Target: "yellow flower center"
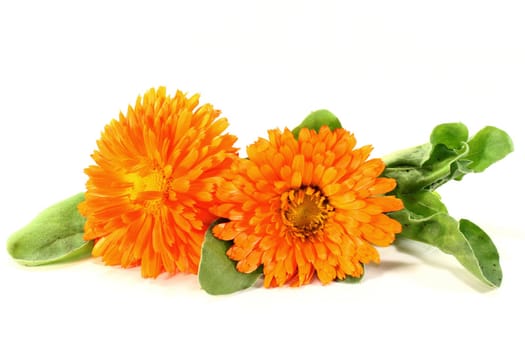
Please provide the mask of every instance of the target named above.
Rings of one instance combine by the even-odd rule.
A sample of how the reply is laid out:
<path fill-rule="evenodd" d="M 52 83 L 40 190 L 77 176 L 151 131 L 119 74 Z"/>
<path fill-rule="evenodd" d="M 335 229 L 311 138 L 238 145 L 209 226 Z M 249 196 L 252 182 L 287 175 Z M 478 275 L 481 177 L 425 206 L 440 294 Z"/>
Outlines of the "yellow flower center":
<path fill-rule="evenodd" d="M 316 235 L 323 227 L 326 220 L 335 209 L 330 204 L 328 199 L 319 189 L 308 186 L 290 190 L 282 194 L 281 199 L 281 215 L 284 223 L 288 226 L 293 236 L 303 239 Z"/>
<path fill-rule="evenodd" d="M 167 166 L 163 171 L 157 170 L 157 169 L 144 176 L 136 173 L 128 174 L 126 177 L 127 182 L 133 184 L 130 188 L 129 197 L 132 202 L 141 203 L 146 211 L 150 213 L 156 212 L 162 203 L 168 196 L 169 184 L 170 182 L 169 175 L 171 175 L 171 167 Z"/>

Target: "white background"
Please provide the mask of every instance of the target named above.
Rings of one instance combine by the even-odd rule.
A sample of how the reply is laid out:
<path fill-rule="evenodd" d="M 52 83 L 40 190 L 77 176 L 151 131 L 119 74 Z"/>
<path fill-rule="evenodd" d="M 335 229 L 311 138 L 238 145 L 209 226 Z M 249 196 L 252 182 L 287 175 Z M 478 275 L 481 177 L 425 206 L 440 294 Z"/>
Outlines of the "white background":
<path fill-rule="evenodd" d="M 363 282 L 357 285 L 336 284 L 266 290 L 260 286 L 231 296 L 213 297 L 200 290 L 195 275 L 143 280 L 138 269 L 126 270 L 103 266 L 97 259 L 43 268 L 24 268 L 11 261 L 4 248 L 0 249 L 0 349 L 65 348 L 218 348 L 239 349 L 262 348 L 437 348 L 523 348 L 524 283 L 523 172 L 524 150 L 522 121 L 525 114 L 525 8 L 517 1 L 134 1 L 47 1 L 3 1 L 0 5 L 0 236 L 3 241 L 47 206 L 84 189 L 86 178 L 82 170 L 92 162 L 90 157 L 103 126 L 149 88 L 164 85 L 172 95 L 177 88 L 189 93 L 201 93 L 201 102 L 211 102 L 230 120 L 230 132 L 239 135 L 238 147 L 243 148 L 271 128 L 297 125 L 310 111 L 325 107 L 339 116 L 345 127 L 356 134 L 359 145 L 373 144 L 376 158 L 398 149 L 426 142 L 432 127 L 441 122 L 462 121 L 474 132 L 489 124 L 505 129 L 515 141 L 515 152 L 482 174 L 468 175 L 462 182 L 449 184 L 441 192 L 452 216 L 470 218 L 489 232 L 500 251 L 505 280 L 499 290 L 489 290 L 463 270 L 455 260 L 431 248 L 415 245 L 400 251 L 393 247 L 381 250 L 383 264 L 369 267 Z"/>

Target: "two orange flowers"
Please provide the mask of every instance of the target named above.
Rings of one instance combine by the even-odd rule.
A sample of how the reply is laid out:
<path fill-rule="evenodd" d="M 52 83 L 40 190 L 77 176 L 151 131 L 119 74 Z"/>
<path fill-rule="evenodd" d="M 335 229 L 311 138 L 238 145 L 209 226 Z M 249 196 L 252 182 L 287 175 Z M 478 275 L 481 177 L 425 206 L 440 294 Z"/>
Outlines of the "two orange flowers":
<path fill-rule="evenodd" d="M 268 139 L 261 139 L 247 147 L 248 158 L 240 158 L 234 145 L 236 137 L 224 133 L 229 123 L 209 104 L 199 105 L 199 95 L 188 97 L 179 91 L 171 98 L 163 88 L 150 90 L 122 115 L 108 124 L 97 143 L 98 149 L 92 156 L 96 164 L 85 169 L 88 179 L 85 200 L 78 208 L 86 218 L 84 240 L 95 240 L 93 255 L 100 256 L 108 264 L 126 267 L 141 266 L 143 277 L 155 277 L 162 273 L 198 273 L 204 233 L 217 218 L 228 219 L 214 227 L 213 234 L 219 239 L 232 242 L 227 254 L 239 272 L 250 273 L 262 266 L 265 287 L 309 284 L 315 276 L 324 284 L 349 276 L 358 277 L 363 274 L 363 264 L 381 260 L 375 246 L 390 245 L 401 230 L 401 224 L 384 214 L 404 208 L 401 200 L 386 194 L 395 188 L 396 180 L 380 177 L 386 165 L 379 159 L 368 159 L 372 148 L 368 146 L 357 148 L 354 136 L 342 128 L 331 130 L 326 125 L 316 130 L 302 129 L 296 138 L 289 129 L 268 131 Z"/>

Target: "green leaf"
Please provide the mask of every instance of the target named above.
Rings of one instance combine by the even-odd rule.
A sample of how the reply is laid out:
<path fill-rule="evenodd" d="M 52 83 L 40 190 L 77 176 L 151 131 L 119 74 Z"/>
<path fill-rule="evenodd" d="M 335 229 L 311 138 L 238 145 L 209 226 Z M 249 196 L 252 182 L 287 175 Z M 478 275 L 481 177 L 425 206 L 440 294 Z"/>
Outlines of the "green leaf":
<path fill-rule="evenodd" d="M 440 213 L 448 213 L 446 206 L 442 202 L 439 196 L 436 192 L 431 192 L 427 190 L 409 194 L 405 194 L 399 197 L 403 202 L 406 210 L 410 212 L 411 217 L 416 218 L 426 218 L 430 217 L 435 214 Z"/>
<path fill-rule="evenodd" d="M 44 210 L 31 222 L 26 226 L 10 236 L 7 242 L 7 251 L 18 263 L 28 266 L 33 266 L 77 260 L 90 256 L 93 245 L 92 241 L 83 241 L 83 237 L 85 218 L 78 213 L 77 205 L 84 200 L 84 193 L 79 193 L 52 206 Z"/>
<path fill-rule="evenodd" d="M 441 144 L 434 148 L 432 153 L 422 166 L 407 166 L 387 167 L 382 176 L 394 178 L 397 180 L 396 192 L 401 193 L 413 193 L 423 189 L 434 190 L 448 181 L 455 176 L 459 176 L 458 171 L 464 171 L 464 164 L 459 160 L 467 154 L 468 150 L 466 144 L 462 150 L 450 151 Z"/>
<path fill-rule="evenodd" d="M 226 252 L 232 244 L 232 241 L 224 241 L 214 237 L 212 230 L 215 225 L 228 221 L 224 219 L 218 219 L 207 230 L 202 248 L 201 258 L 198 275 L 199 282 L 202 288 L 208 293 L 214 295 L 229 294 L 251 287 L 258 279 L 262 274 L 262 267 L 251 273 L 245 273 L 239 272 L 236 268 L 236 262 L 228 258 Z"/>
<path fill-rule="evenodd" d="M 403 225 L 403 230 L 398 237 L 415 240 L 435 246 L 444 252 L 453 255 L 465 268 L 482 281 L 490 286 L 499 287 L 502 279 L 502 272 L 499 262 L 499 255 L 496 247 L 488 235 L 480 228 L 468 220 L 463 219 L 458 222 L 447 213 L 444 205 L 434 193 L 427 191 L 422 191 L 418 193 L 400 197 L 406 205 L 404 210 L 388 214 Z"/>
<path fill-rule="evenodd" d="M 388 168 L 392 168 L 409 169 L 413 167 L 417 168 L 422 167 L 425 162 L 429 159 L 433 148 L 431 143 L 421 145 L 417 146 L 408 148 L 394 152 L 382 157 L 383 160 Z"/>
<path fill-rule="evenodd" d="M 458 222 L 447 213 L 447 209 L 434 190 L 451 180 L 461 180 L 467 173 L 483 171 L 492 164 L 502 159 L 513 150 L 512 139 L 503 131 L 494 127 L 485 127 L 468 141 L 468 129 L 462 123 L 447 123 L 436 126 L 431 134 L 429 143 L 396 152 L 383 158 L 387 166 L 382 176 L 396 178 L 397 186 L 393 193 L 403 200 L 406 209 L 388 214 L 403 225 L 403 232 L 397 237 L 415 240 L 435 246 L 444 252 L 452 255 L 469 271 L 488 285 L 496 287 L 501 285 L 502 275 L 497 249 L 487 234 L 480 228 L 468 220 L 463 219 Z"/>
<path fill-rule="evenodd" d="M 383 176 L 397 179 L 397 186 L 394 192 L 401 194 L 414 193 L 421 190 L 434 190 L 451 180 L 461 180 L 464 175 L 473 172 L 479 172 L 485 169 L 490 165 L 503 158 L 513 150 L 512 141 L 508 135 L 503 131 L 494 127 L 487 127 L 478 132 L 469 142 L 468 137 L 468 131 L 465 125 L 458 123 L 447 123 L 436 126 L 431 134 L 429 143 L 402 150 L 383 157 L 386 167 Z"/>
<path fill-rule="evenodd" d="M 477 270 L 479 268 L 480 275 L 485 278 L 488 284 L 499 287 L 502 281 L 502 270 L 499 261 L 499 254 L 495 245 L 488 235 L 477 225 L 466 219 L 461 219 L 459 222 L 459 230 L 464 236 L 476 257 L 473 262 L 478 262 L 477 266 L 473 266 L 471 270 Z"/>
<path fill-rule="evenodd" d="M 301 124 L 292 130 L 293 135 L 298 138 L 300 130 L 304 128 L 312 129 L 318 131 L 322 126 L 326 125 L 332 130 L 339 128 L 343 128 L 338 118 L 334 114 L 327 110 L 321 109 L 311 113 L 303 120 Z"/>
<path fill-rule="evenodd" d="M 435 127 L 432 132 L 430 138 L 430 143 L 433 145 L 443 144 L 450 149 L 457 149 L 462 147 L 462 144 L 468 140 L 468 128 L 464 124 L 460 123 L 444 123 L 446 124 L 441 124 Z"/>
<path fill-rule="evenodd" d="M 481 130 L 468 142 L 470 149 L 467 157 L 471 162 L 468 167 L 475 172 L 480 172 L 486 169 L 487 167 L 500 160 L 513 151 L 513 144 L 512 140 L 508 134 L 502 130 L 491 126 L 487 126 Z"/>

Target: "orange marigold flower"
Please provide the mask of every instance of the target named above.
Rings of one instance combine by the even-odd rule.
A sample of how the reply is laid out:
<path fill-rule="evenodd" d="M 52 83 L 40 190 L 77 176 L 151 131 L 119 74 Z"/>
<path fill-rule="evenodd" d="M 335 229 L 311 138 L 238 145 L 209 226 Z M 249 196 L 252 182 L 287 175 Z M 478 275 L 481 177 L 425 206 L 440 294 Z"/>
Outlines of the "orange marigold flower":
<path fill-rule="evenodd" d="M 383 195 L 396 187 L 395 179 L 379 177 L 386 164 L 380 159 L 368 159 L 372 146 L 354 149 L 356 142 L 354 135 L 343 129 L 330 130 L 327 126 L 318 131 L 302 129 L 297 140 L 287 128 L 284 132 L 277 130 L 268 131 L 269 140 L 261 139 L 247 148 L 248 159 L 237 159 L 227 177 L 230 181 L 223 183 L 216 194 L 220 202 L 212 207 L 212 212 L 231 221 L 214 226 L 214 235 L 223 240 L 233 240 L 233 244 L 227 252 L 228 256 L 237 262 L 237 270 L 247 273 L 256 270 L 262 263 L 265 287 L 281 286 L 287 282 L 295 286 L 310 283 L 315 273 L 323 284 L 349 276 L 358 277 L 363 274 L 363 264 L 380 261 L 378 251 L 371 245 L 386 246 L 392 243 L 396 233 L 401 232 L 401 225 L 383 213 L 402 209 L 403 203 L 399 198 Z"/>
<path fill-rule="evenodd" d="M 79 205 L 79 210 L 86 218 L 84 239 L 96 241 L 93 251 L 93 256 L 101 256 L 107 264 L 128 267 L 140 265 L 143 277 L 155 277 L 165 271 L 169 273 L 184 272 L 197 273 L 201 248 L 205 230 L 216 217 L 208 211 L 215 198 L 216 187 L 237 156 L 237 149 L 232 147 L 237 138 L 223 132 L 229 124 L 225 118 L 216 119 L 221 113 L 209 104 L 199 106 L 199 94 L 188 98 L 178 90 L 173 98 L 166 94 L 165 87 L 157 89 L 151 89 L 142 97 L 138 97 L 134 109 L 129 105 L 126 117 L 121 112 L 118 120 L 112 120 L 105 128 L 97 142 L 98 148 L 92 156 L 96 164 L 89 167 L 84 171 L 89 176 L 84 202 Z"/>

